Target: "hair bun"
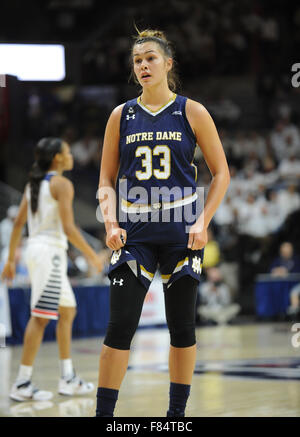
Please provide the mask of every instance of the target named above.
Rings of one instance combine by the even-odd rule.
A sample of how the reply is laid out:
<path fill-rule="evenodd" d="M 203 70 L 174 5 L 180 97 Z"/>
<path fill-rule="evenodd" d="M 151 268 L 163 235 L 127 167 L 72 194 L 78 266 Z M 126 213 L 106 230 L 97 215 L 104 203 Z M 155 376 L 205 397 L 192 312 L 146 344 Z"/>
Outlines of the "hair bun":
<path fill-rule="evenodd" d="M 140 32 L 137 28 L 138 36 L 138 38 L 142 38 L 153 37 L 159 38 L 165 41 L 167 41 L 167 39 L 163 31 L 157 30 L 147 29 Z"/>

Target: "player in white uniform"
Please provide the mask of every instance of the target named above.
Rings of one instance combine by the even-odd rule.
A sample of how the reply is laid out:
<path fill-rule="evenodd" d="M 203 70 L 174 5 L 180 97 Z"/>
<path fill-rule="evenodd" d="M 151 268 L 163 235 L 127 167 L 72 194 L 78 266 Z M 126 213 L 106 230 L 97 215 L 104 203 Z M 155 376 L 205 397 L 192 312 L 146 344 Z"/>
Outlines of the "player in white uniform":
<path fill-rule="evenodd" d="M 52 396 L 51 392 L 37 389 L 31 382 L 34 361 L 44 334 L 44 330 L 50 319 L 58 319 L 56 331 L 60 357 L 61 375 L 58 386 L 58 393 L 66 395 L 86 394 L 93 390 L 94 384 L 83 381 L 75 374 L 71 357 L 71 344 L 72 326 L 76 311 L 76 301 L 67 276 L 67 254 L 68 240 L 84 254 L 89 262 L 100 272 L 103 266 L 100 258 L 84 239 L 74 222 L 72 202 L 74 194 L 73 184 L 62 173 L 73 168 L 73 161 L 69 145 L 60 139 L 56 138 L 43 138 L 38 142 L 35 153 L 35 159 L 14 225 L 10 240 L 8 259 L 2 273 L 2 280 L 12 280 L 15 273 L 15 252 L 21 237 L 23 227 L 28 221 L 29 237 L 26 252 L 26 259 L 31 281 L 31 316 L 25 331 L 22 359 L 17 378 L 11 390 L 10 397 L 15 401 L 34 400 L 49 400 Z"/>

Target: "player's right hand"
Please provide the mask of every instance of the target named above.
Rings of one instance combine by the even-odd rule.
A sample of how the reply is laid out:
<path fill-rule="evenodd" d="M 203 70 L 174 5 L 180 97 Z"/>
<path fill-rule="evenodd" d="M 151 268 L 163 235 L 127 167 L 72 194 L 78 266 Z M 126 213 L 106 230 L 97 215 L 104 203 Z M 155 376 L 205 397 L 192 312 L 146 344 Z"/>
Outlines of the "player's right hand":
<path fill-rule="evenodd" d="M 12 281 L 15 275 L 15 268 L 16 270 L 15 262 L 11 261 L 7 261 L 5 265 L 4 266 L 1 276 L 1 279 L 6 282 L 8 281 L 8 282 Z"/>
<path fill-rule="evenodd" d="M 121 228 L 117 227 L 113 228 L 107 232 L 106 240 L 106 244 L 110 249 L 114 250 L 118 250 L 126 244 L 127 236 L 127 231 Z"/>

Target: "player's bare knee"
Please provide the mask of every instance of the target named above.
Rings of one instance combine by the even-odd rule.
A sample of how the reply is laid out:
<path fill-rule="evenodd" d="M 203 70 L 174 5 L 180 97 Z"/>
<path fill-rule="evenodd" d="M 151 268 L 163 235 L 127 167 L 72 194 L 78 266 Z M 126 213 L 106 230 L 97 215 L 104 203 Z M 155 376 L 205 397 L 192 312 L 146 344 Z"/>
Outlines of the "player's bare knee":
<path fill-rule="evenodd" d="M 32 316 L 32 318 L 34 322 L 39 328 L 44 329 L 48 324 L 50 320 L 49 319 L 40 317 Z"/>
<path fill-rule="evenodd" d="M 120 349 L 111 347 L 105 344 L 104 343 L 101 351 L 100 358 L 100 359 L 104 361 L 110 362 L 110 360 L 117 356 L 119 359 L 120 355 L 119 354 L 121 350 Z M 124 348 L 122 351 L 126 352 L 125 351 Z M 127 350 L 129 350 L 128 348 Z"/>
<path fill-rule="evenodd" d="M 76 307 L 59 307 L 59 322 L 64 322 L 69 323 L 73 322 L 74 319 L 76 315 L 77 309 L 76 311 Z"/>

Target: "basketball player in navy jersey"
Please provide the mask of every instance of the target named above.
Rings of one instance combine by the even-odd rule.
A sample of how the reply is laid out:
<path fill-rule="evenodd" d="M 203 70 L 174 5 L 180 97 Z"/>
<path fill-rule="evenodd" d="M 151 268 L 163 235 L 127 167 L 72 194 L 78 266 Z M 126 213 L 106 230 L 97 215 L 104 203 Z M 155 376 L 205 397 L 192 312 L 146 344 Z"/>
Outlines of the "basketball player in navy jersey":
<path fill-rule="evenodd" d="M 105 134 L 99 185 L 99 199 L 107 234 L 106 245 L 113 250 L 109 272 L 111 281 L 110 300 L 110 319 L 100 356 L 96 417 L 113 416 L 120 386 L 127 370 L 131 341 L 137 328 L 145 296 L 158 266 L 164 286 L 166 318 L 170 334 L 169 368 L 170 376 L 169 406 L 167 416 L 184 417 L 196 360 L 195 311 L 197 288 L 200 278 L 204 247 L 207 242 L 207 228 L 226 192 L 230 179 L 227 161 L 214 122 L 205 108 L 199 103 L 175 94 L 174 58 L 170 45 L 161 31 L 146 30 L 138 34 L 132 48 L 133 75 L 142 88 L 142 95 L 115 108 L 108 121 Z M 187 208 L 194 214 L 197 205 L 196 171 L 193 160 L 196 145 L 200 147 L 213 179 L 200 215 L 193 220 L 178 211 Z M 164 220 L 168 212 L 169 218 Z"/>
<path fill-rule="evenodd" d="M 37 389 L 32 382 L 33 364 L 43 337 L 45 328 L 50 319 L 58 320 L 56 333 L 59 347 L 61 374 L 58 386 L 58 393 L 65 395 L 81 395 L 91 392 L 94 388 L 93 384 L 82 380 L 74 371 L 71 356 L 71 342 L 72 326 L 76 311 L 76 300 L 67 276 L 67 256 L 66 252 L 68 240 L 84 254 L 88 260 L 98 271 L 102 270 L 103 264 L 101 259 L 83 237 L 74 222 L 72 203 L 74 194 L 74 188 L 70 180 L 63 176 L 63 172 L 73 168 L 73 158 L 68 144 L 60 139 L 51 137 L 41 139 L 36 146 L 35 158 L 14 225 L 10 241 L 8 260 L 5 265 L 2 274 L 2 280 L 12 280 L 15 274 L 15 253 L 21 237 L 23 227 L 28 221 L 29 236 L 26 252 L 26 259 L 31 281 L 31 316 L 26 328 L 21 363 L 16 380 L 11 389 L 10 398 L 16 401 L 32 400 L 37 401 L 49 400 L 53 392 Z"/>

